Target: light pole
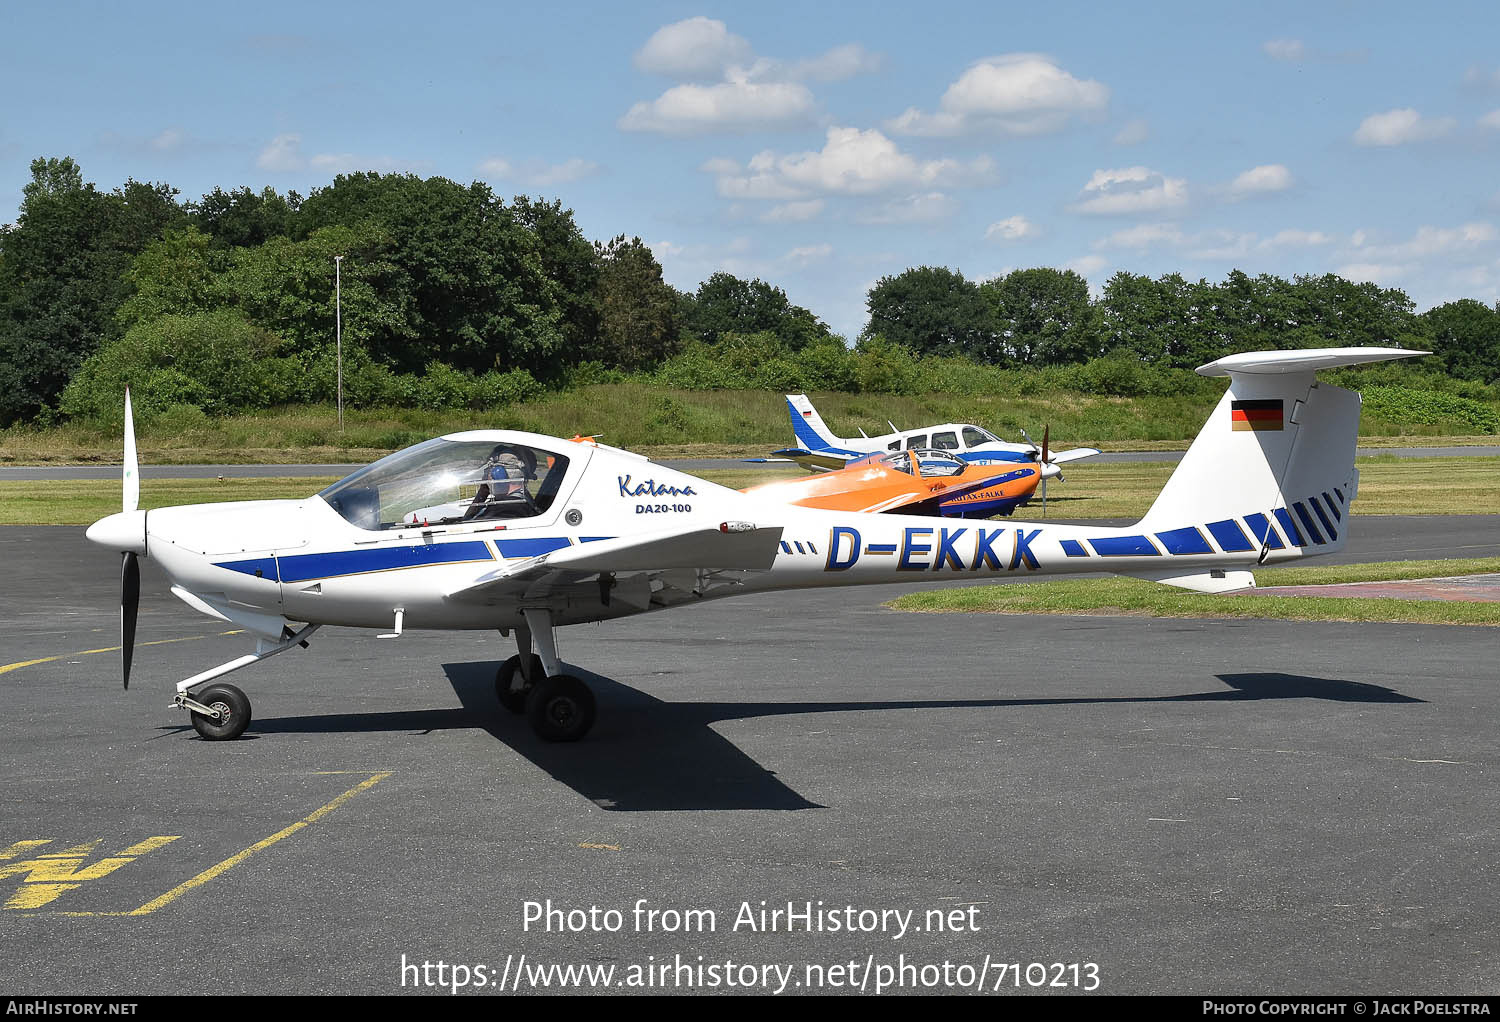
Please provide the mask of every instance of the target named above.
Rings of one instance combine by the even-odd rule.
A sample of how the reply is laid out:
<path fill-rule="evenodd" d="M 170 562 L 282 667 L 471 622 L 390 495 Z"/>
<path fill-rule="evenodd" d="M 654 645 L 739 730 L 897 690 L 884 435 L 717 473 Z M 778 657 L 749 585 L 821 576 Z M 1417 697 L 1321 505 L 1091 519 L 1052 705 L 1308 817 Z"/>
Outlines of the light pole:
<path fill-rule="evenodd" d="M 334 259 L 336 267 L 336 339 L 337 361 L 337 403 L 339 427 L 341 435 L 344 431 L 343 414 L 342 379 L 341 313 L 341 261 L 344 255 L 335 255 Z"/>

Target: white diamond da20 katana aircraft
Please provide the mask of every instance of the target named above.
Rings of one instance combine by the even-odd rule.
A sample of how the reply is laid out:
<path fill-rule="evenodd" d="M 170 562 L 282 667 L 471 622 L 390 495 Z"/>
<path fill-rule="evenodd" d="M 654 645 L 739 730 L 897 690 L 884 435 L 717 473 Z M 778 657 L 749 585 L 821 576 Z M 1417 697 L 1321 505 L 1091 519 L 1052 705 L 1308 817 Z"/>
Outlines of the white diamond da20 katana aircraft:
<path fill-rule="evenodd" d="M 1112 528 L 1046 523 L 954 523 L 926 517 L 806 509 L 760 499 L 581 438 L 566 440 L 505 429 L 450 434 L 391 454 L 306 499 L 222 503 L 139 510 L 135 444 L 126 394 L 124 510 L 89 527 L 90 541 L 122 554 L 122 646 L 128 687 L 140 586 L 139 557 L 157 562 L 184 604 L 255 636 L 255 651 L 179 682 L 173 706 L 185 708 L 205 739 L 235 739 L 251 721 L 245 693 L 218 678 L 306 643 L 322 625 L 385 629 L 386 640 L 408 629 L 494 629 L 514 637 L 518 652 L 496 672 L 497 697 L 549 741 L 579 740 L 595 721 L 594 695 L 558 659 L 554 629 L 747 593 L 815 587 L 1100 572 L 1129 575 L 1214 594 L 1253 586 L 1253 567 L 1334 552 L 1345 545 L 1358 486 L 1354 460 L 1360 406 L 1358 393 L 1316 381 L 1316 369 L 1417 356 L 1423 352 L 1371 347 L 1260 352 L 1232 355 L 1199 368 L 1201 375 L 1230 377 L 1228 389 L 1146 515 L 1134 527 Z"/>

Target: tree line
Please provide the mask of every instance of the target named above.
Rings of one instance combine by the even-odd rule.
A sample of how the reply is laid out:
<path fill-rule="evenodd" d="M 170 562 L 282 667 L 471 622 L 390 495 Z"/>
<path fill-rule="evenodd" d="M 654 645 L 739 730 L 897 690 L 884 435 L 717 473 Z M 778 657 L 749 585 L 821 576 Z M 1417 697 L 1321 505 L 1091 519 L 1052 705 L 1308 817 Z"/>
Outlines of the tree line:
<path fill-rule="evenodd" d="M 1221 282 L 1190 281 L 1175 273 L 1155 278 L 1119 270 L 1094 299 L 1086 280 L 1075 271 L 1046 268 L 1020 269 L 994 280 L 974 282 L 947 268 L 923 266 L 880 279 L 869 292 L 867 335 L 878 335 L 922 354 L 957 355 L 992 364 L 1069 365 L 1110 354 L 1126 354 L 1151 365 L 1189 369 L 1237 351 L 1328 346 L 1387 345 L 1432 350 L 1453 377 L 1487 383 L 1500 379 L 1500 309 L 1471 299 L 1451 301 L 1418 315 L 1411 299 L 1400 289 L 1349 281 L 1331 273 L 1284 278 L 1233 271 Z"/>
<path fill-rule="evenodd" d="M 0 229 L 0 426 L 47 416 L 84 365 L 100 374 L 149 367 L 164 386 L 192 393 L 206 384 L 172 374 L 173 352 L 208 353 L 194 365 L 244 369 L 251 384 L 297 398 L 297 373 L 319 375 L 336 339 L 335 256 L 339 255 L 344 355 L 355 371 L 368 364 L 388 381 L 458 373 L 555 381 L 580 364 L 632 370 L 656 365 L 690 343 L 714 343 L 724 331 L 770 332 L 794 347 L 833 336 L 827 326 L 772 285 L 716 273 L 690 294 L 664 283 L 661 266 L 639 237 L 589 241 L 561 202 L 519 196 L 507 203 L 486 185 L 398 174 L 350 173 L 306 196 L 242 187 L 183 203 L 170 185 L 129 181 L 108 193 L 87 182 L 71 157 L 33 160 L 17 221 Z M 273 364 L 280 371 L 267 383 L 264 370 Z M 222 398 L 219 379 L 206 382 Z"/>
<path fill-rule="evenodd" d="M 346 380 L 357 400 L 442 407 L 466 401 L 482 406 L 518 400 L 539 389 L 673 364 L 676 375 L 715 376 L 741 362 L 761 369 L 790 353 L 823 375 L 849 372 L 844 339 L 773 284 L 716 272 L 690 293 L 666 284 L 659 262 L 639 237 L 589 241 L 560 201 L 518 196 L 507 202 L 485 185 L 399 174 L 349 173 L 306 195 L 240 187 L 185 202 L 171 185 L 130 180 L 108 192 L 86 182 L 76 161 L 67 157 L 35 159 L 15 224 L 0 227 L 0 425 L 100 412 L 131 379 L 158 404 L 186 403 L 211 411 L 328 399 L 332 372 L 338 255 Z M 945 268 L 918 267 L 881 279 L 868 294 L 869 322 L 858 340 L 856 368 L 874 380 L 909 352 L 1004 366 L 1076 366 L 1105 355 L 1164 368 L 1192 367 L 1232 351 L 1269 347 L 1389 343 L 1433 348 L 1456 378 L 1489 382 L 1500 378 L 1500 311 L 1467 299 L 1418 314 L 1404 292 L 1327 276 L 1292 279 L 1233 273 L 1221 283 L 1117 273 L 1094 299 L 1084 278 L 1071 271 L 1027 268 L 981 284 Z"/>

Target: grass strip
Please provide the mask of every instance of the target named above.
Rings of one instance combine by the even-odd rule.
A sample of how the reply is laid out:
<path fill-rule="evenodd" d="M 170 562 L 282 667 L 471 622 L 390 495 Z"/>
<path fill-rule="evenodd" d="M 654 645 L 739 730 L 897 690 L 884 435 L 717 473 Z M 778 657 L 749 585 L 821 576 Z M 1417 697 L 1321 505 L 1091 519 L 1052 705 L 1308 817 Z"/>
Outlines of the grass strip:
<path fill-rule="evenodd" d="M 1500 604 L 1379 598 L 1292 596 L 1245 596 L 1196 594 L 1140 579 L 1112 577 L 1060 580 L 1020 585 L 969 586 L 907 594 L 885 604 L 900 611 L 1018 614 L 1061 614 L 1222 619 L 1248 618 L 1311 621 L 1373 622 L 1500 626 Z M 1439 560 L 1405 561 L 1349 565 L 1284 567 L 1255 572 L 1260 587 L 1400 580 L 1500 572 L 1500 557 Z"/>

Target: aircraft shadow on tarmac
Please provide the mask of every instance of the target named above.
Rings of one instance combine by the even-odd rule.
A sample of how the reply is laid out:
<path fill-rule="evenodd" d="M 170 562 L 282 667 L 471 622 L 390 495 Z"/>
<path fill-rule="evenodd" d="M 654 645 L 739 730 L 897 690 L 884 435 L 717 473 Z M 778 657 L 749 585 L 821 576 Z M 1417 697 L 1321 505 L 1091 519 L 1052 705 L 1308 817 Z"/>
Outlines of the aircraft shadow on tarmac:
<path fill-rule="evenodd" d="M 1341 702 L 1404 704 L 1424 701 L 1375 684 L 1275 673 L 1219 674 L 1228 689 L 1178 695 L 945 700 L 761 702 L 666 702 L 608 678 L 572 668 L 595 691 L 600 707 L 600 721 L 585 742 L 557 746 L 537 739 L 523 718 L 500 710 L 494 694 L 495 661 L 445 664 L 444 670 L 462 704 L 460 708 L 268 718 L 253 721 L 247 735 L 409 732 L 480 728 L 602 808 L 614 811 L 656 811 L 824 808 L 804 798 L 710 727 L 718 721 L 798 714 L 893 710 L 1008 708 L 1046 706 L 1313 699 Z"/>

